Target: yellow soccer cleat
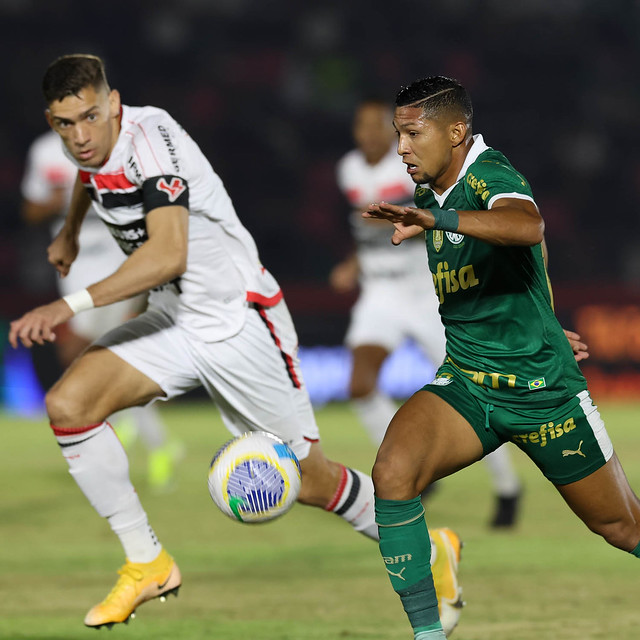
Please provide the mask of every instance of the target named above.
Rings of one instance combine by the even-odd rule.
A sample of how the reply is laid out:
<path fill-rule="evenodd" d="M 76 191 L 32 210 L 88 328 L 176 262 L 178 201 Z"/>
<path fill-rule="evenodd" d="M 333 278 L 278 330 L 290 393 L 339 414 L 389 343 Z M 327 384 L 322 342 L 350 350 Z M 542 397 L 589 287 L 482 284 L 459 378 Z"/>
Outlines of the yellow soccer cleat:
<path fill-rule="evenodd" d="M 431 538 L 436 548 L 436 556 L 432 566 L 432 570 L 438 603 L 441 623 L 446 636 L 449 637 L 458 622 L 465 603 L 462 599 L 462 589 L 458 582 L 457 572 L 461 554 L 462 542 L 455 532 L 447 528 L 439 528 L 431 531 Z"/>
<path fill-rule="evenodd" d="M 163 549 L 155 560 L 149 563 L 133 563 L 128 561 L 118 572 L 120 576 L 116 584 L 104 601 L 94 606 L 86 615 L 84 622 L 87 627 L 98 628 L 105 626 L 110 628 L 116 623 L 127 622 L 140 604 L 157 597 L 163 598 L 172 592 L 176 597 L 181 583 L 181 576 L 178 566 L 170 555 Z"/>

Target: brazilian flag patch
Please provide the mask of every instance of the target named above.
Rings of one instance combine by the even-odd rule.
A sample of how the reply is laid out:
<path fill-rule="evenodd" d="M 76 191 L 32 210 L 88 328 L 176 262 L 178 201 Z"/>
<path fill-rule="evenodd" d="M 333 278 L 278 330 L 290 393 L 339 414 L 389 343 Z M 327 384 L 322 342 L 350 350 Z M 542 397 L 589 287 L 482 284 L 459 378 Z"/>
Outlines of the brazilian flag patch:
<path fill-rule="evenodd" d="M 540 389 L 546 387 L 546 382 L 544 377 L 528 381 L 528 386 L 529 390 L 535 390 Z"/>

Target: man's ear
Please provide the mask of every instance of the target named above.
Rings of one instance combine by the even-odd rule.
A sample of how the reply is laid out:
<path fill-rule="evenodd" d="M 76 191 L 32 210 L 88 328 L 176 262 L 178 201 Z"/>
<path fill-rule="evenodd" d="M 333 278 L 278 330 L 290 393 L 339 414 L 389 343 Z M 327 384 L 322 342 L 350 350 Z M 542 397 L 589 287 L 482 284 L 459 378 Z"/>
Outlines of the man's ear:
<path fill-rule="evenodd" d="M 111 118 L 117 118 L 120 114 L 121 103 L 119 91 L 114 89 L 109 93 L 109 112 Z"/>
<path fill-rule="evenodd" d="M 54 127 L 53 122 L 50 111 L 47 107 L 44 112 L 48 125 L 53 129 Z"/>
<path fill-rule="evenodd" d="M 450 130 L 449 128 L 450 139 L 453 147 L 456 147 L 462 143 L 466 138 L 468 130 L 468 127 L 466 123 L 461 121 L 450 124 Z"/>

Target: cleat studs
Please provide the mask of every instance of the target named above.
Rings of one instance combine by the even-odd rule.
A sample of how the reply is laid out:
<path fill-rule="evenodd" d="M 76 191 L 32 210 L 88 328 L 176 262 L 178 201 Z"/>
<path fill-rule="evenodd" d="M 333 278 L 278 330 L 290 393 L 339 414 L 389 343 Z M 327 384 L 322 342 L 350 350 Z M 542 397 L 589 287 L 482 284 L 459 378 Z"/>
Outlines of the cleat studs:
<path fill-rule="evenodd" d="M 160 598 L 159 597 L 161 603 L 165 603 L 166 601 L 166 597 L 163 595 L 161 595 Z"/>

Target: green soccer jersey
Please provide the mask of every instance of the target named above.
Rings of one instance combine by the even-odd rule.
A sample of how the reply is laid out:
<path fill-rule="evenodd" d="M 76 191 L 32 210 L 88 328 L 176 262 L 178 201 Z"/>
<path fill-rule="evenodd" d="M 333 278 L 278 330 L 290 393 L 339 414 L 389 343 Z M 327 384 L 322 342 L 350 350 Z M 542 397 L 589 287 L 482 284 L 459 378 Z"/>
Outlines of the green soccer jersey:
<path fill-rule="evenodd" d="M 541 244 L 531 247 L 494 245 L 458 233 L 430 230 L 426 232 L 428 257 L 447 339 L 447 363 L 472 381 L 478 396 L 488 402 L 500 405 L 525 404 L 539 406 L 552 406 L 560 400 L 568 399 L 586 388 L 586 383 L 575 361 L 572 350 L 553 311 L 551 291 L 544 264 Z M 529 184 L 512 166 L 503 154 L 486 146 L 480 135 L 476 137 L 456 184 L 439 197 L 427 186 L 416 187 L 415 206 L 425 209 L 488 210 L 498 197 L 533 198 Z"/>

